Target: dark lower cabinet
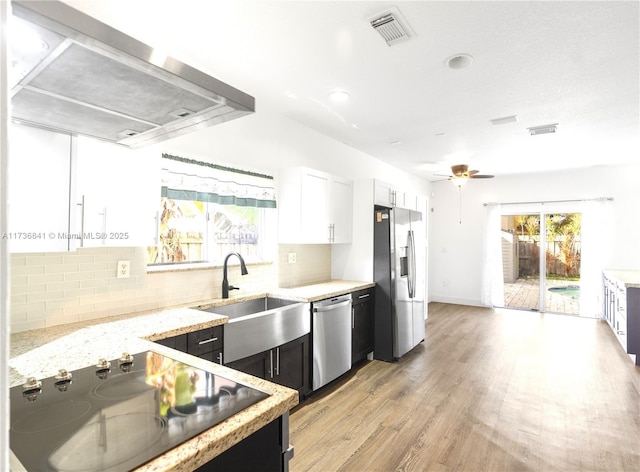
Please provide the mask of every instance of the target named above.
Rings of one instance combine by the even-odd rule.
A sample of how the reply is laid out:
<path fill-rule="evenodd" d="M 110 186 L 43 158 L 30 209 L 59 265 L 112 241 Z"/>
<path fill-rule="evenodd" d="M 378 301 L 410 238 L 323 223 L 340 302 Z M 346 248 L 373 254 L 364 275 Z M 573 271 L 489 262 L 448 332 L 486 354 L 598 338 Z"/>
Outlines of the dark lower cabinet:
<path fill-rule="evenodd" d="M 224 364 L 233 369 L 289 387 L 298 391 L 301 399 L 311 390 L 310 365 L 310 336 L 308 334 L 275 348 L 235 361 Z"/>
<path fill-rule="evenodd" d="M 289 414 L 287 413 L 273 421 L 196 470 L 198 472 L 283 472 L 288 470 L 288 462 L 293 456 L 293 449 L 289 444 Z"/>
<path fill-rule="evenodd" d="M 627 344 L 627 352 L 635 355 L 635 365 L 640 366 L 640 288 L 631 288 L 627 288 L 627 311 L 626 315 Z"/>
<path fill-rule="evenodd" d="M 374 350 L 374 288 L 369 288 L 352 293 L 352 366 L 366 359 L 367 355 Z"/>
<path fill-rule="evenodd" d="M 181 335 L 171 337 L 155 341 L 156 343 L 214 362 L 221 364 L 223 363 L 223 347 L 224 329 L 221 325 Z"/>
<path fill-rule="evenodd" d="M 180 335 L 154 341 L 158 344 L 160 344 L 182 352 L 187 352 L 187 334 L 182 334 L 184 335 Z"/>

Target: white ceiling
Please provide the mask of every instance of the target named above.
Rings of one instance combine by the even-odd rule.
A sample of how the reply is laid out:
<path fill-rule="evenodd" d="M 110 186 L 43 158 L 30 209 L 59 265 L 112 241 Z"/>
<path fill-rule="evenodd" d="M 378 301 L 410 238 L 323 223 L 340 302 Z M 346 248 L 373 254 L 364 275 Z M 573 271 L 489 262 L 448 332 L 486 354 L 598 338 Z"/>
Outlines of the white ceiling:
<path fill-rule="evenodd" d="M 466 163 L 484 173 L 499 175 L 633 162 L 640 156 L 639 92 L 640 48 L 640 3 L 636 1 L 439 1 L 338 1 L 68 0 L 69 4 L 134 37 L 256 97 L 257 111 L 266 106 L 370 155 L 428 179 L 451 164 Z M 368 20 L 392 6 L 397 7 L 415 34 L 411 40 L 389 47 L 370 25 Z M 472 54 L 474 61 L 468 69 L 455 70 L 445 67 L 444 59 L 456 53 Z M 525 128 L 558 122 L 556 134 L 530 136 Z M 348 90 L 352 100 L 334 105 L 327 94 L 334 89 Z M 489 120 L 515 114 L 520 121 L 495 127 Z"/>

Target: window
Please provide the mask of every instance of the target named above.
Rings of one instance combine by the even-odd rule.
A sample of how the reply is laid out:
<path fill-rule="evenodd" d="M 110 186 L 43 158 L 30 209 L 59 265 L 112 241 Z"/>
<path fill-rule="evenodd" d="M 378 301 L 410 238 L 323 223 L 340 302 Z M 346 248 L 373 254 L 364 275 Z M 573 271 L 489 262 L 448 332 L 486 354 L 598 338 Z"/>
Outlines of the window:
<path fill-rule="evenodd" d="M 221 262 L 228 252 L 240 252 L 248 262 L 270 260 L 274 256 L 276 244 L 275 237 L 275 193 L 269 176 L 235 170 L 163 154 L 167 164 L 163 171 L 163 181 L 158 216 L 156 245 L 147 247 L 148 264 L 166 264 L 192 262 Z"/>

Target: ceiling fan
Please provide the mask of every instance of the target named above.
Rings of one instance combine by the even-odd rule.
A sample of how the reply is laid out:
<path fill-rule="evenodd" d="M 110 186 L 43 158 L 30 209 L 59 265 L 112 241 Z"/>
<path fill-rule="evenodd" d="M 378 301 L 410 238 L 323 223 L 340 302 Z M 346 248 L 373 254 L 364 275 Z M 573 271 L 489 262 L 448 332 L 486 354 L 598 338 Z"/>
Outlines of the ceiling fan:
<path fill-rule="evenodd" d="M 480 174 L 478 170 L 468 170 L 468 165 L 463 164 L 451 165 L 451 174 L 446 175 L 442 174 L 434 174 L 436 175 L 445 176 L 457 186 L 460 188 L 470 179 L 493 178 L 495 177 L 492 175 Z"/>
<path fill-rule="evenodd" d="M 447 175 L 441 174 L 434 174 L 437 175 L 445 176 L 457 186 L 460 191 L 460 206 L 459 210 L 460 214 L 459 223 L 462 224 L 462 203 L 461 190 L 463 185 L 470 179 L 483 179 L 494 178 L 494 175 L 480 174 L 478 170 L 468 170 L 468 165 L 463 164 L 451 165 L 451 174 Z"/>

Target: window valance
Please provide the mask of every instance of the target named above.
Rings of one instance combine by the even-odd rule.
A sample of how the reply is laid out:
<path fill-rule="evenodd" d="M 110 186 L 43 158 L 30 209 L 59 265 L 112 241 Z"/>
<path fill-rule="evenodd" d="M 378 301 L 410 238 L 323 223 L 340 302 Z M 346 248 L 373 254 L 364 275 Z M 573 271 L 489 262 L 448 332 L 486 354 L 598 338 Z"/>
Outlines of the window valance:
<path fill-rule="evenodd" d="M 167 154 L 163 154 L 161 173 L 161 196 L 177 200 L 185 200 L 209 202 L 227 205 L 247 206 L 263 208 L 276 208 L 274 181 L 272 176 L 241 170 Z"/>

